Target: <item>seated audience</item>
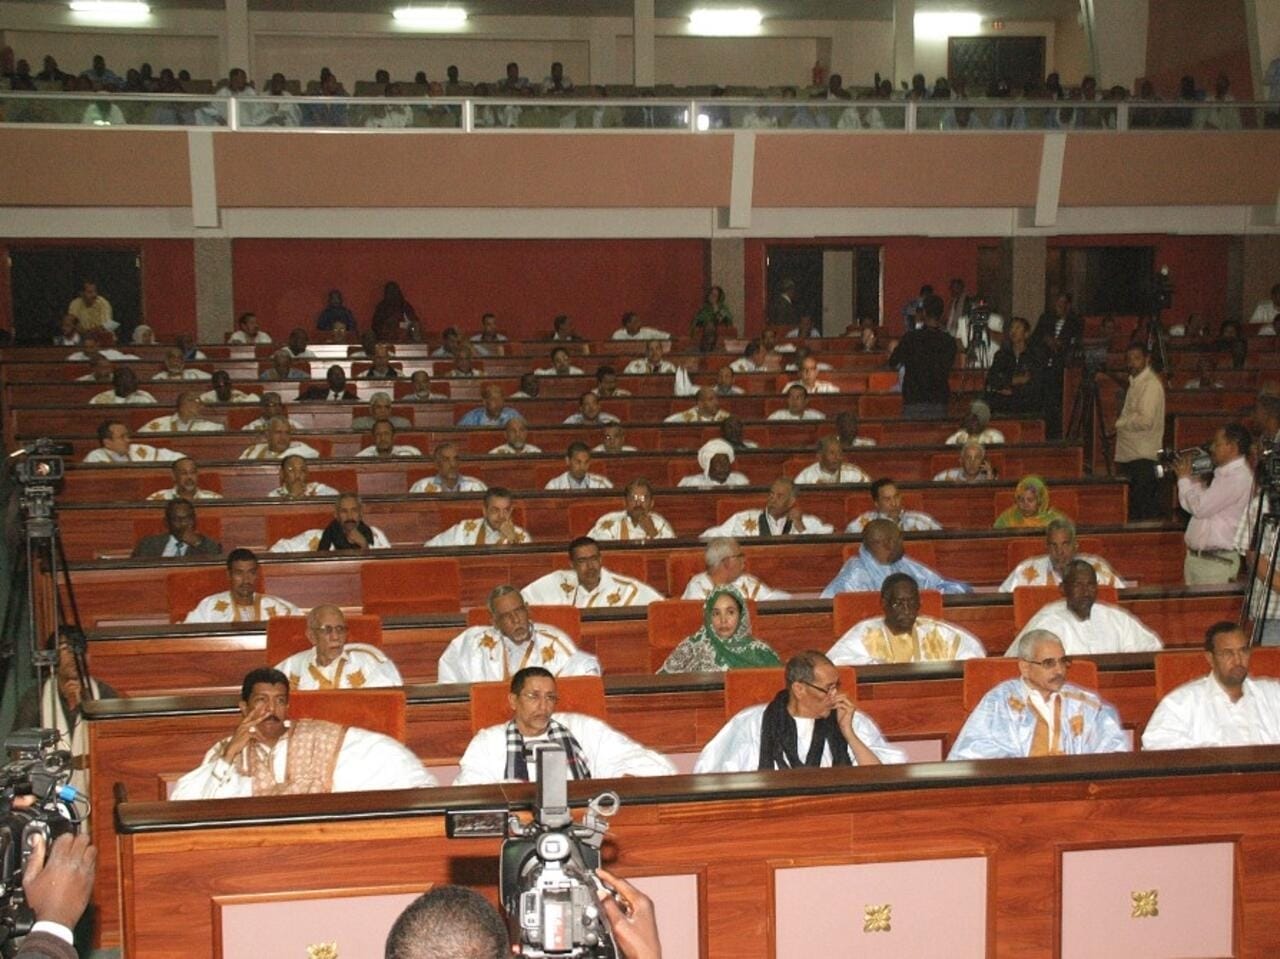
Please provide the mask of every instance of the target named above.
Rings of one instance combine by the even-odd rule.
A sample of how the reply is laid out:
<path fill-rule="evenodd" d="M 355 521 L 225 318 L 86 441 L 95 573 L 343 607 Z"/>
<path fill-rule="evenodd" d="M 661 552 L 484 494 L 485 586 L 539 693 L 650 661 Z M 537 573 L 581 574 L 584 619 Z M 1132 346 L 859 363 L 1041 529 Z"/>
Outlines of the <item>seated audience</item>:
<path fill-rule="evenodd" d="M 763 509 L 750 509 L 737 512 L 722 523 L 707 529 L 700 536 L 704 539 L 715 537 L 766 537 L 784 535 L 819 535 L 833 532 L 833 526 L 810 514 L 804 514 L 797 501 L 794 482 L 786 477 L 780 477 L 771 484 Z"/>
<path fill-rule="evenodd" d="M 1050 521 L 1045 528 L 1047 553 L 1025 559 L 1014 568 L 999 587 L 1000 592 L 1011 592 L 1022 586 L 1060 585 L 1067 566 L 1076 558 L 1088 563 L 1093 569 L 1099 585 L 1123 588 L 1127 585 L 1103 558 L 1092 554 L 1079 553 L 1075 527 L 1069 519 L 1061 518 Z"/>
<path fill-rule="evenodd" d="M 785 392 L 786 406 L 769 414 L 768 419 L 774 421 L 789 420 L 793 421 L 804 420 L 822 420 L 826 419 L 824 412 L 808 407 L 808 392 L 799 382 L 789 386 Z"/>
<path fill-rule="evenodd" d="M 138 360 L 139 356 L 122 352 L 100 344 L 111 342 L 109 336 L 103 331 L 91 329 L 81 329 L 81 350 L 69 355 L 66 360 L 74 362 L 94 360 L 100 356 L 111 361 Z"/>
<path fill-rule="evenodd" d="M 460 354 L 463 341 L 457 327 L 449 326 L 441 332 L 441 345 L 429 353 L 430 357 L 438 359 L 456 359 Z"/>
<path fill-rule="evenodd" d="M 694 768 L 695 773 L 738 772 L 809 767 L 863 766 L 906 762 L 905 752 L 889 744 L 871 718 L 841 689 L 838 669 L 821 653 L 808 650 L 789 659 L 785 669 L 785 687 L 769 703 L 750 706 L 733 716 L 703 749 Z"/>
<path fill-rule="evenodd" d="M 855 665 L 959 660 L 986 657 L 985 647 L 977 637 L 960 627 L 920 614 L 920 590 L 912 577 L 901 572 L 887 576 L 879 590 L 883 615 L 860 621 L 843 634 L 826 654 L 836 665 Z"/>
<path fill-rule="evenodd" d="M 963 421 L 959 430 L 949 436 L 944 443 L 948 445 L 962 445 L 972 441 L 986 445 L 1006 443 L 1002 432 L 990 426 L 991 410 L 988 404 L 981 400 L 976 400 L 971 403 L 970 409 Z"/>
<path fill-rule="evenodd" d="M 395 665 L 377 646 L 347 641 L 349 628 L 341 608 L 330 603 L 314 607 L 306 615 L 306 636 L 311 647 L 288 657 L 274 667 L 287 677 L 290 690 L 330 690 L 404 686 L 403 680 Z"/>
<path fill-rule="evenodd" d="M 1071 660 L 1060 638 L 1051 630 L 1037 629 L 1024 632 L 1015 645 L 1020 676 L 1000 683 L 987 692 L 968 717 L 947 757 L 949 761 L 1126 752 L 1131 751 L 1116 710 L 1093 691 L 1066 681 Z"/>
<path fill-rule="evenodd" d="M 482 405 L 472 409 L 463 415 L 458 422 L 459 427 L 493 427 L 504 426 L 511 419 L 521 415 L 517 410 L 506 405 L 501 386 L 493 383 L 485 385 L 482 391 Z"/>
<path fill-rule="evenodd" d="M 571 541 L 568 550 L 571 569 L 551 572 L 531 582 L 520 591 L 530 605 L 570 605 L 580 608 L 613 608 L 625 606 L 646 606 L 650 603 L 665 597 L 642 581 L 615 573 L 603 567 L 600 548 L 597 542 L 589 536 L 580 536 Z"/>
<path fill-rule="evenodd" d="M 451 368 L 447 371 L 446 376 L 450 378 L 477 378 L 482 375 L 482 369 L 474 363 L 474 359 L 477 349 L 468 342 L 461 342 L 458 347 L 457 355 L 453 360 Z"/>
<path fill-rule="evenodd" d="M 338 495 L 338 491 L 324 483 L 309 480 L 309 468 L 306 457 L 294 453 L 282 457 L 280 461 L 279 477 L 281 485 L 268 493 L 268 498 L 299 499 Z"/>
<path fill-rule="evenodd" d="M 509 395 L 507 399 L 512 400 L 533 399 L 539 397 L 541 390 L 541 383 L 536 373 L 526 372 L 520 376 L 519 382 L 520 388 Z"/>
<path fill-rule="evenodd" d="M 276 541 L 270 548 L 271 553 L 349 550 L 358 551 L 390 548 L 391 544 L 383 531 L 364 522 L 362 502 L 356 493 L 341 493 L 335 503 L 334 518 L 324 529 L 310 529 L 291 537 L 286 537 Z"/>
<path fill-rule="evenodd" d="M 200 398 L 203 403 L 234 403 L 259 402 L 259 396 L 253 393 L 248 393 L 234 388 L 229 373 L 224 370 L 215 370 L 211 377 L 212 389 L 201 394 Z"/>
<path fill-rule="evenodd" d="M 228 338 L 228 342 L 232 344 L 272 344 L 272 339 L 269 334 L 259 328 L 257 315 L 251 312 L 247 312 L 240 315 L 237 321 L 237 328 Z"/>
<path fill-rule="evenodd" d="M 735 451 L 741 451 L 758 448 L 759 444 L 745 438 L 745 428 L 741 419 L 732 415 L 720 422 L 720 438 L 729 443 Z"/>
<path fill-rule="evenodd" d="M 518 416 L 509 420 L 504 427 L 505 442 L 493 448 L 488 452 L 492 455 L 527 455 L 538 454 L 542 452 L 540 448 L 527 442 L 528 432 L 528 425 L 522 417 Z"/>
<path fill-rule="evenodd" d="M 221 431 L 224 427 L 219 423 L 201 418 L 202 406 L 198 392 L 184 392 L 178 395 L 175 413 L 151 419 L 140 427 L 140 432 L 206 432 Z"/>
<path fill-rule="evenodd" d="M 746 570 L 746 560 L 739 543 L 732 537 L 717 537 L 708 541 L 704 554 L 705 570 L 691 577 L 680 598 L 705 600 L 716 588 L 731 586 L 742 596 L 753 601 L 780 600 L 791 598 L 791 594 L 769 586 Z"/>
<path fill-rule="evenodd" d="M 373 444 L 362 449 L 357 453 L 357 457 L 374 458 L 419 457 L 423 455 L 420 449 L 410 444 L 396 444 L 395 426 L 388 420 L 381 420 L 373 423 L 372 432 Z"/>
<path fill-rule="evenodd" d="M 985 482 L 996 478 L 996 471 L 986 457 L 986 449 L 977 441 L 969 441 L 963 445 L 960 455 L 960 466 L 941 471 L 933 477 L 933 482 L 947 482 L 971 484 Z"/>
<path fill-rule="evenodd" d="M 869 522 L 875 519 L 884 519 L 894 523 L 904 532 L 940 530 L 941 526 L 934 518 L 922 512 L 903 509 L 902 499 L 895 482 L 887 477 L 872 481 L 869 492 L 874 508 L 861 514 L 848 524 L 845 531 L 851 534 L 861 533 Z"/>
<path fill-rule="evenodd" d="M 595 391 L 601 399 L 630 397 L 632 392 L 618 386 L 618 375 L 616 370 L 612 365 L 604 364 L 597 367 L 595 375 L 596 379 L 596 387 Z"/>
<path fill-rule="evenodd" d="M 572 329 L 572 318 L 567 315 L 561 314 L 553 317 L 553 329 L 548 339 L 552 341 L 580 342 L 586 339 Z"/>
<path fill-rule="evenodd" d="M 1164 647 L 1157 635 L 1134 616 L 1121 608 L 1097 601 L 1097 576 L 1092 566 L 1083 559 L 1071 560 L 1062 576 L 1061 587 L 1064 598 L 1044 605 L 1025 625 L 1020 636 L 1032 630 L 1050 630 L 1061 641 L 1069 655 L 1157 651 Z M 1016 641 L 1005 655 L 1016 655 Z"/>
<path fill-rule="evenodd" d="M 766 351 L 762 343 L 756 338 L 747 343 L 743 350 L 742 356 L 734 360 L 728 365 L 736 373 L 745 373 L 760 372 L 766 370 Z"/>
<path fill-rule="evenodd" d="M 289 686 L 287 677 L 278 670 L 263 668 L 247 673 L 241 690 L 240 721 L 233 733 L 208 750 L 201 765 L 178 780 L 171 797 L 175 800 L 203 799 L 433 787 L 436 781 L 411 751 L 394 739 L 379 733 L 311 718 L 289 722 Z M 296 750 L 290 763 L 290 746 Z"/>
<path fill-rule="evenodd" d="M 306 359 L 317 359 L 316 354 L 309 349 L 309 340 L 306 330 L 301 327 L 295 327 L 288 335 L 285 349 L 293 360 Z"/>
<path fill-rule="evenodd" d="M 105 420 L 98 426 L 97 435 L 100 446 L 86 454 L 83 463 L 118 463 L 172 461 L 184 458 L 184 454 L 179 452 L 130 441 L 130 433 L 126 424 L 117 420 Z"/>
<path fill-rule="evenodd" d="M 65 313 L 59 321 L 59 330 L 52 340 L 54 346 L 81 346 L 82 340 L 77 317 L 70 313 Z"/>
<path fill-rule="evenodd" d="M 851 410 L 847 410 L 837 414 L 835 421 L 837 435 L 846 450 L 850 451 L 856 447 L 877 446 L 876 441 L 871 438 L 859 435 L 860 421 L 857 413 Z"/>
<path fill-rule="evenodd" d="M 870 483 L 870 477 L 858 467 L 845 461 L 845 452 L 840 439 L 834 435 L 828 435 L 819 440 L 817 447 L 818 458 L 816 462 L 800 471 L 795 478 L 796 485 L 826 485 L 856 483 Z"/>
<path fill-rule="evenodd" d="M 166 350 L 162 366 L 159 372 L 152 376 L 153 381 L 211 380 L 211 374 L 201 369 L 186 367 L 186 361 L 182 350 L 176 347 Z"/>
<path fill-rule="evenodd" d="M 452 441 L 445 441 L 436 446 L 433 457 L 437 472 L 434 476 L 426 477 L 414 483 L 409 489 L 409 493 L 443 493 L 480 492 L 487 489 L 487 485 L 477 478 L 460 474 L 459 462 L 460 458 L 458 445 Z"/>
<path fill-rule="evenodd" d="M 586 443 L 575 441 L 568 446 L 565 459 L 568 469 L 545 483 L 545 490 L 580 490 L 612 488 L 613 484 L 606 476 L 590 473 L 591 453 Z"/>
<path fill-rule="evenodd" d="M 610 338 L 615 341 L 654 340 L 670 340 L 670 334 L 652 327 L 643 326 L 638 315 L 632 311 L 623 314 L 619 328 L 615 329 Z"/>
<path fill-rule="evenodd" d="M 370 368 L 362 374 L 362 378 L 369 379 L 385 380 L 398 378 L 401 374 L 391 363 L 391 356 L 389 344 L 379 343 L 375 345 Z"/>
<path fill-rule="evenodd" d="M 720 408 L 718 395 L 713 387 L 701 387 L 696 394 L 696 403 L 694 407 L 686 410 L 671 414 L 665 418 L 664 422 L 675 423 L 718 422 L 728 418 L 729 412 Z"/>
<path fill-rule="evenodd" d="M 448 394 L 433 392 L 431 388 L 431 377 L 428 371 L 420 369 L 414 371 L 410 377 L 411 391 L 403 397 L 406 402 L 422 402 L 449 399 Z"/>
<path fill-rule="evenodd" d="M 625 444 L 625 430 L 618 421 L 611 423 L 606 423 L 602 432 L 602 442 L 591 449 L 593 453 L 611 453 L 636 452 L 638 448 Z"/>
<path fill-rule="evenodd" d="M 606 513 L 597 520 L 587 535 L 596 540 L 650 540 L 675 538 L 675 533 L 665 518 L 653 511 L 654 496 L 652 486 L 645 477 L 637 477 L 628 483 L 624 491 L 625 509 Z"/>
<path fill-rule="evenodd" d="M 316 321 L 316 329 L 322 331 L 330 331 L 336 323 L 342 323 L 346 331 L 353 333 L 357 330 L 357 321 L 353 312 L 344 304 L 342 292 L 336 288 L 328 292 L 326 299 L 326 306 L 319 314 Z"/>
<path fill-rule="evenodd" d="M 1251 648 L 1249 635 L 1236 623 L 1224 621 L 1213 624 L 1206 633 L 1205 655 L 1211 669 L 1208 675 L 1188 682 L 1171 691 L 1160 701 L 1146 726 L 1142 739 L 1143 750 L 1280 744 L 1280 679 L 1250 677 Z"/>
<path fill-rule="evenodd" d="M 132 558 L 180 558 L 189 555 L 221 555 L 223 551 L 219 543 L 198 531 L 195 508 L 187 499 L 173 498 L 166 502 L 164 512 L 165 532 L 142 537 L 135 546 L 131 554 Z"/>
<path fill-rule="evenodd" d="M 1280 314 L 1280 283 L 1276 283 L 1270 289 L 1268 298 L 1258 302 L 1250 317 L 1249 324 L 1261 326 L 1266 326 L 1272 323 Z"/>
<path fill-rule="evenodd" d="M 85 279 L 81 286 L 81 292 L 69 303 L 66 313 L 76 318 L 78 328 L 82 334 L 92 330 L 103 330 L 109 333 L 119 329 L 119 323 L 114 321 L 112 307 L 108 300 L 99 293 L 97 283 L 90 279 Z"/>
<path fill-rule="evenodd" d="M 376 423 L 380 421 L 389 421 L 396 430 L 411 429 L 413 424 L 407 418 L 392 414 L 392 398 L 390 394 L 384 391 L 374 392 L 370 397 L 368 414 L 353 418 L 352 423 L 352 429 L 356 431 L 371 431 Z"/>
<path fill-rule="evenodd" d="M 193 502 L 197 500 L 223 498 L 220 493 L 200 488 L 199 484 L 197 464 L 187 456 L 172 461 L 171 471 L 174 479 L 174 486 L 151 493 L 146 499 L 151 500 L 171 500 L 177 498 Z"/>
<path fill-rule="evenodd" d="M 569 425 L 585 424 L 592 425 L 602 425 L 620 422 L 618 416 L 602 411 L 598 395 L 591 390 L 581 395 L 579 401 L 579 409 L 564 420 L 564 424 Z"/>
<path fill-rule="evenodd" d="M 510 490 L 500 487 L 492 487 L 485 491 L 482 517 L 459 522 L 438 534 L 424 544 L 428 547 L 446 547 L 497 545 L 509 545 L 531 542 L 528 533 L 513 522 L 513 498 Z"/>
<path fill-rule="evenodd" d="M 488 311 L 481 316 L 481 329 L 470 337 L 472 343 L 499 343 L 508 341 L 508 337 L 499 331 L 496 315 Z"/>
<path fill-rule="evenodd" d="M 352 401 L 357 399 L 357 393 L 354 387 L 348 384 L 345 371 L 341 365 L 333 364 L 326 371 L 326 386 L 308 386 L 300 395 L 299 399 L 303 401 L 320 401 L 333 402 Z"/>
<path fill-rule="evenodd" d="M 422 329 L 417 313 L 396 282 L 388 281 L 384 286 L 383 297 L 376 306 L 371 319 L 371 331 L 376 341 L 382 342 L 411 341 L 414 337 L 414 331 Z"/>
<path fill-rule="evenodd" d="M 77 382 L 111 383 L 116 369 L 112 361 L 100 351 L 90 359 L 90 373 L 76 377 Z"/>
<path fill-rule="evenodd" d="M 112 389 L 97 394 L 88 401 L 92 405 L 152 405 L 157 403 L 156 398 L 149 392 L 139 389 L 136 375 L 130 367 L 121 367 L 114 370 L 112 377 Z"/>
<path fill-rule="evenodd" d="M 803 386 L 808 395 L 821 394 L 835 394 L 840 392 L 839 388 L 834 384 L 828 381 L 819 379 L 819 361 L 814 355 L 808 355 L 801 360 L 799 366 L 800 378 L 785 385 L 782 390 L 784 394 L 793 386 L 798 385 Z"/>
<path fill-rule="evenodd" d="M 745 390 L 735 384 L 735 372 L 731 365 L 723 365 L 716 372 L 716 384 L 713 388 L 717 396 L 724 397 L 745 394 Z"/>
<path fill-rule="evenodd" d="M 841 592 L 878 592 L 889 575 L 893 573 L 905 573 L 912 577 L 920 588 L 937 590 L 943 593 L 967 593 L 973 590 L 968 584 L 947 579 L 923 564 L 905 555 L 901 529 L 889 520 L 875 519 L 866 524 L 859 553 L 845 562 L 836 576 L 821 593 L 822 597 L 829 598 Z"/>
<path fill-rule="evenodd" d="M 281 415 L 270 418 L 264 431 L 265 441 L 250 445 L 240 454 L 239 460 L 251 460 L 282 459 L 286 456 L 295 455 L 310 459 L 317 459 L 320 455 L 318 451 L 309 445 L 292 438 L 292 426 L 287 417 Z"/>
<path fill-rule="evenodd" d="M 301 609 L 284 599 L 255 591 L 260 568 L 256 555 L 248 549 L 236 548 L 227 555 L 226 564 L 230 585 L 229 589 L 205 597 L 185 616 L 184 623 L 221 623 L 262 621 L 276 616 L 301 615 Z"/>
<path fill-rule="evenodd" d="M 513 717 L 509 722 L 481 729 L 472 739 L 464 752 L 454 785 L 536 781 L 538 748 L 545 744 L 558 745 L 565 750 L 569 778 L 573 780 L 672 775 L 677 769 L 667 758 L 619 733 L 601 720 L 585 714 L 555 712 L 558 701 L 555 676 L 540 666 L 527 666 L 517 671 L 511 680 L 508 702 Z"/>
<path fill-rule="evenodd" d="M 475 626 L 467 628 L 450 642 L 438 663 L 438 683 L 466 683 L 502 680 L 529 665 L 536 664 L 556 675 L 600 675 L 600 665 L 595 657 L 578 650 L 569 636 L 554 626 L 531 622 L 525 600 L 513 585 L 500 585 L 489 593 L 487 605 L 492 618 L 492 626 Z"/>
<path fill-rule="evenodd" d="M 543 376 L 583 375 L 583 370 L 571 364 L 568 351 L 562 347 L 556 347 L 551 350 L 550 357 L 552 366 L 537 369 L 534 375 Z"/>
<path fill-rule="evenodd" d="M 1014 492 L 1014 504 L 998 516 L 994 523 L 995 529 L 1043 528 L 1056 519 L 1066 519 L 1065 515 L 1049 506 L 1050 500 L 1048 487 L 1040 477 L 1032 475 L 1022 477 L 1016 485 Z"/>
<path fill-rule="evenodd" d="M 752 635 L 749 609 L 743 596 L 733 586 L 721 586 L 712 590 L 705 600 L 703 627 L 683 641 L 666 657 L 658 673 L 711 672 L 740 668 L 760 668 L 782 665 L 779 656 L 768 644 Z"/>
<path fill-rule="evenodd" d="M 749 485 L 749 480 L 744 474 L 730 470 L 736 454 L 733 447 L 726 441 L 719 439 L 713 439 L 704 444 L 698 451 L 697 458 L 701 473 L 683 477 L 678 483 L 679 487 L 714 488 Z"/>
<path fill-rule="evenodd" d="M 630 361 L 624 368 L 623 373 L 631 375 L 648 375 L 673 374 L 677 371 L 675 365 L 664 358 L 664 348 L 663 341 L 658 339 L 648 339 L 645 345 L 644 356 Z"/>

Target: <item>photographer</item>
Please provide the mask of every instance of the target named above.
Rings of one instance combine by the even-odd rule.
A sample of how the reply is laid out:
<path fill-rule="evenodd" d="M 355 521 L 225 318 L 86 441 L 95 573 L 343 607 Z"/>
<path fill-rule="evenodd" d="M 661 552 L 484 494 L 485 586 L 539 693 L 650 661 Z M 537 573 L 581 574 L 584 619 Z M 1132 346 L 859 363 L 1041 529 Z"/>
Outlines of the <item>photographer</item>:
<path fill-rule="evenodd" d="M 986 400 L 994 412 L 1040 416 L 1043 411 L 1043 385 L 1044 361 L 1040 350 L 1032 346 L 1030 324 L 1024 317 L 1014 317 L 1010 322 L 1006 341 L 995 354 L 986 381 Z"/>
<path fill-rule="evenodd" d="M 48 850 L 42 837 L 37 837 L 23 873 L 23 892 L 36 918 L 36 922 L 14 959 L 76 959 L 77 954 L 72 942 L 72 930 L 87 907 L 94 881 L 97 850 L 91 845 L 87 832 L 77 836 L 61 835 Z"/>
<path fill-rule="evenodd" d="M 1192 454 L 1183 454 L 1174 463 L 1179 503 L 1192 517 L 1185 534 L 1187 552 L 1184 564 L 1184 577 L 1187 584 L 1224 584 L 1234 581 L 1239 571 L 1241 555 L 1235 548 L 1236 531 L 1249 505 L 1254 477 L 1247 462 L 1251 441 L 1250 433 L 1239 423 L 1231 423 L 1216 432 L 1208 450 L 1213 464 L 1212 482 L 1207 486 L 1192 475 Z"/>

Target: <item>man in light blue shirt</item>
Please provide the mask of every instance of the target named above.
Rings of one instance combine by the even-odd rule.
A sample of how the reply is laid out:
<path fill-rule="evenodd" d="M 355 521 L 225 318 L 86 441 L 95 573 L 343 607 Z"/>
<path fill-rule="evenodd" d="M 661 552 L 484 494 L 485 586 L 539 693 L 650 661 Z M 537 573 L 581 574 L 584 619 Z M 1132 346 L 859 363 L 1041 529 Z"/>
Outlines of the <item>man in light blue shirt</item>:
<path fill-rule="evenodd" d="M 967 593 L 973 590 L 968 584 L 947 579 L 923 564 L 904 555 L 901 531 L 895 523 L 886 519 L 874 519 L 864 527 L 862 546 L 858 554 L 846 562 L 835 577 L 822 592 L 821 597 L 829 598 L 843 592 L 878 592 L 885 578 L 893 573 L 905 573 L 914 579 L 921 590 L 937 590 L 943 593 Z"/>
<path fill-rule="evenodd" d="M 469 410 L 459 421 L 457 425 L 471 427 L 484 426 L 503 427 L 509 420 L 520 417 L 520 413 L 513 408 L 505 405 L 502 389 L 498 384 L 489 384 L 484 387 L 482 394 L 482 406 Z"/>

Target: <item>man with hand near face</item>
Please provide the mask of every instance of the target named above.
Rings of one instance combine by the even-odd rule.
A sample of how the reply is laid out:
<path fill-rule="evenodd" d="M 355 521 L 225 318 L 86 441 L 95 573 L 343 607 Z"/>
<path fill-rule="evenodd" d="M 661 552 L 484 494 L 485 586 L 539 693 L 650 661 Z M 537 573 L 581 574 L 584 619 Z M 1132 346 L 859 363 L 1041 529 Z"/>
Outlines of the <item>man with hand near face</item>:
<path fill-rule="evenodd" d="M 383 531 L 364 522 L 362 502 L 356 493 L 341 493 L 335 503 L 334 518 L 324 529 L 310 529 L 291 537 L 282 538 L 272 545 L 270 552 L 295 552 L 348 550 L 359 551 L 390 548 L 391 544 Z"/>
<path fill-rule="evenodd" d="M 763 510 L 751 509 L 737 512 L 728 518 L 725 522 L 704 531 L 700 537 L 704 539 L 721 536 L 742 537 L 764 537 L 788 535 L 809 535 L 830 534 L 833 530 L 832 526 L 813 515 L 803 513 L 795 495 L 795 484 L 788 477 L 780 477 L 771 484 Z"/>
<path fill-rule="evenodd" d="M 652 487 L 646 478 L 638 477 L 630 482 L 624 490 L 626 509 L 603 514 L 596 522 L 587 535 L 596 540 L 642 540 L 675 538 L 675 533 L 665 518 L 653 511 L 654 500 Z"/>

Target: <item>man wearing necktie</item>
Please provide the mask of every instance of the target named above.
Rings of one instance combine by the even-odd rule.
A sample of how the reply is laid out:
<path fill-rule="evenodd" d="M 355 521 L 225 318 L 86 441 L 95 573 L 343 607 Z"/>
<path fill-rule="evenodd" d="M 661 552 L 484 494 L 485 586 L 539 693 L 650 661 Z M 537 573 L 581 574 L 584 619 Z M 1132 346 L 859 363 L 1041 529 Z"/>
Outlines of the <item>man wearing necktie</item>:
<path fill-rule="evenodd" d="M 198 531 L 194 506 L 185 499 L 176 498 L 165 502 L 165 525 L 168 532 L 142 537 L 134 548 L 131 555 L 136 558 L 180 558 L 189 555 L 221 555 L 223 551 L 219 543 Z"/>

